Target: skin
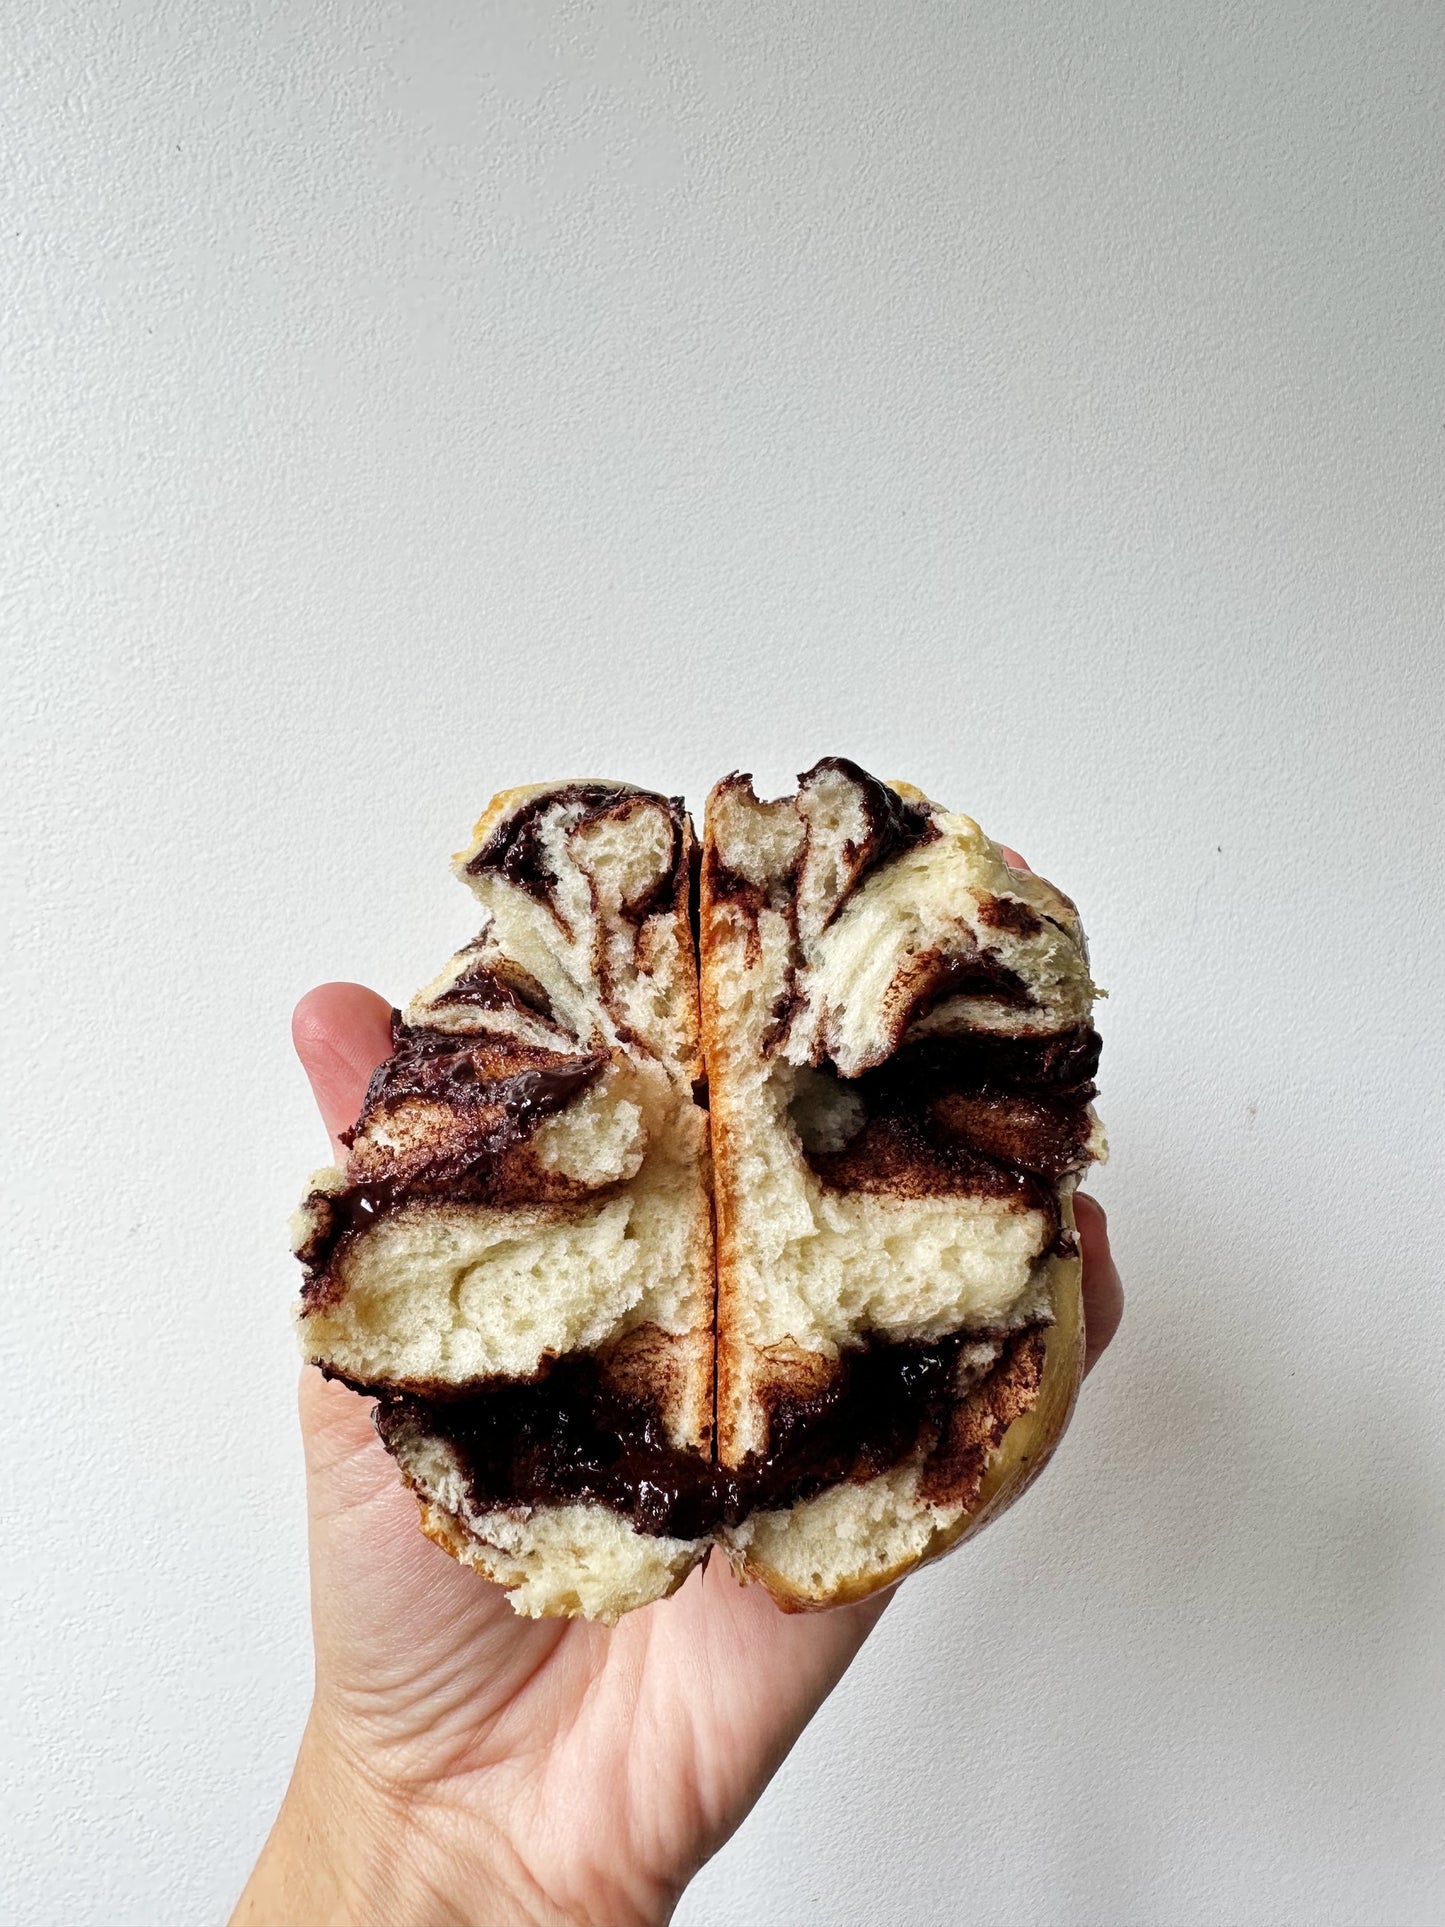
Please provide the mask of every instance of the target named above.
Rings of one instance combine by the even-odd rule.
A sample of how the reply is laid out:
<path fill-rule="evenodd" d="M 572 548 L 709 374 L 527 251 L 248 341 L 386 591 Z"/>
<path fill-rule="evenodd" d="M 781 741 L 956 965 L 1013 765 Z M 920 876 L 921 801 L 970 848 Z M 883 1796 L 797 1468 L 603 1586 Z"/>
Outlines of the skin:
<path fill-rule="evenodd" d="M 299 1392 L 308 1492 L 316 1692 L 293 1775 L 278 1818 L 232 1918 L 235 1923 L 441 1927 L 443 1923 L 591 1923 L 606 1927 L 666 1921 L 692 1874 L 733 1833 L 886 1608 L 889 1594 L 816 1615 L 784 1615 L 760 1588 L 739 1586 L 721 1559 L 694 1573 L 674 1597 L 629 1615 L 613 1630 L 581 1621 L 531 1621 L 515 1616 L 499 1590 L 453 1562 L 418 1531 L 417 1510 L 373 1432 L 370 1402 L 307 1369 Z M 332 1138 L 356 1117 L 369 1073 L 390 1051 L 388 1003 L 360 985 L 331 984 L 309 993 L 295 1012 L 293 1038 Z M 1090 1367 L 1114 1336 L 1123 1307 L 1101 1207 L 1077 1198 Z"/>

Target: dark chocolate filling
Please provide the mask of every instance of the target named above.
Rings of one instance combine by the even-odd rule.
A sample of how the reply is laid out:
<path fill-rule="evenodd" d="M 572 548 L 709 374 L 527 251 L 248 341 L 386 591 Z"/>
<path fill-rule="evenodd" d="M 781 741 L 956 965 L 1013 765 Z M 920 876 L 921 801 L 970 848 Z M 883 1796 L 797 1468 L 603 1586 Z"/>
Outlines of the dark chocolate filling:
<path fill-rule="evenodd" d="M 980 898 L 978 909 L 980 921 L 990 928 L 1006 930 L 1021 937 L 1026 938 L 1039 934 L 1043 927 L 1043 920 L 1030 906 L 1016 898 L 985 895 Z"/>
<path fill-rule="evenodd" d="M 842 1354 L 823 1389 L 801 1396 L 776 1391 L 770 1398 L 767 1451 L 729 1469 L 669 1443 L 659 1412 L 647 1400 L 618 1390 L 594 1354 L 566 1354 L 535 1380 L 495 1380 L 467 1394 L 382 1396 L 374 1414 L 377 1430 L 389 1446 L 407 1431 L 442 1440 L 455 1452 L 476 1510 L 585 1502 L 607 1506 L 648 1534 L 693 1539 L 741 1522 L 753 1509 L 786 1507 L 840 1482 L 867 1480 L 899 1464 L 917 1446 L 946 1458 L 952 1420 L 967 1400 L 1023 1365 L 1032 1367 L 1035 1384 L 1042 1357 L 1041 1329 L 1033 1327 L 1005 1338 L 1002 1355 L 978 1389 L 962 1394 L 956 1389 L 959 1353 L 980 1334 L 952 1334 L 928 1344 L 876 1339 Z M 985 1455 L 964 1470 L 980 1477 Z"/>
<path fill-rule="evenodd" d="M 575 805 L 589 813 L 610 806 L 629 792 L 608 784 L 575 783 L 542 792 L 526 801 L 504 819 L 467 864 L 468 874 L 477 875 L 494 870 L 541 901 L 549 901 L 558 881 L 545 854 L 541 834 L 544 816 L 555 807 Z"/>
<path fill-rule="evenodd" d="M 867 828 L 862 848 L 848 844 L 844 852 L 853 868 L 850 880 L 830 910 L 826 922 L 834 921 L 848 900 L 872 872 L 914 848 L 937 838 L 939 832 L 929 812 L 906 801 L 900 794 L 847 758 L 825 757 L 798 778 L 800 792 L 820 770 L 836 770 L 852 781 L 861 792 Z"/>
<path fill-rule="evenodd" d="M 826 757 L 798 777 L 800 792 L 820 770 L 837 770 L 859 789 L 865 820 L 863 842 L 843 846 L 850 873 L 825 921 L 831 924 L 852 895 L 873 871 L 913 848 L 935 839 L 939 833 L 929 812 L 905 801 L 898 793 L 846 758 Z M 796 922 L 796 878 L 806 857 L 806 838 L 789 870 L 774 875 L 764 884 L 754 882 L 722 864 L 714 844 L 709 856 L 709 886 L 712 899 L 735 901 L 754 917 L 765 907 L 779 911 Z M 719 788 L 751 786 L 751 774 L 734 772 Z"/>
<path fill-rule="evenodd" d="M 903 1017 L 903 1028 L 931 1013 L 941 1003 L 960 996 L 1022 1010 L 1037 1008 L 1036 1000 L 1021 977 L 989 950 L 979 949 L 960 955 L 937 955 L 917 960 L 923 967 L 916 980 Z"/>
<path fill-rule="evenodd" d="M 303 1307 L 310 1312 L 326 1307 L 337 1288 L 333 1266 L 343 1244 L 415 1199 L 454 1203 L 503 1202 L 508 1156 L 528 1140 L 542 1120 L 566 1108 L 609 1062 L 607 1052 L 565 1055 L 490 1034 L 463 1036 L 405 1024 L 395 1010 L 392 1015 L 393 1054 L 373 1073 L 358 1125 L 342 1137 L 350 1145 L 373 1116 L 411 1099 L 431 1100 L 445 1107 L 461 1128 L 382 1173 L 358 1179 L 336 1193 L 314 1192 L 308 1201 L 318 1222 L 297 1254 L 307 1274 L 302 1289 Z"/>
<path fill-rule="evenodd" d="M 377 1429 L 388 1444 L 408 1429 L 439 1438 L 457 1453 L 474 1509 L 573 1503 L 601 1503 L 649 1533 L 696 1539 L 762 1508 L 783 1508 L 840 1482 L 868 1479 L 897 1465 L 921 1445 L 939 1496 L 971 1503 L 959 1479 L 981 1479 L 987 1453 L 958 1422 L 971 1396 L 956 1392 L 958 1354 L 981 1334 L 954 1333 L 928 1344 L 874 1338 L 841 1354 L 823 1388 L 798 1395 L 779 1387 L 763 1394 L 769 1421 L 768 1451 L 730 1469 L 671 1444 L 657 1406 L 612 1382 L 596 1355 L 568 1353 L 534 1379 L 497 1379 L 463 1392 L 440 1386 L 398 1394 L 378 1389 Z M 837 1189 L 1011 1197 L 1051 1221 L 1059 1253 L 1076 1248 L 1059 1221 L 1056 1181 L 1082 1162 L 1101 1041 L 1091 1028 L 1036 1038 L 979 1033 L 920 1041 L 842 1087 L 861 1101 L 865 1121 L 840 1152 L 804 1154 L 821 1181 Z M 548 1113 L 565 1105 L 605 1062 L 600 1057 L 523 1070 L 483 1086 L 486 1103 L 503 1102 L 503 1116 L 473 1148 L 471 1168 L 427 1171 L 432 1194 L 454 1200 L 485 1196 L 497 1158 Z M 395 1020 L 396 1053 L 373 1079 L 366 1112 L 402 1096 L 442 1094 L 462 1109 L 474 1099 L 463 1063 L 470 1041 L 405 1027 Z M 332 1215 L 308 1303 L 324 1304 L 325 1264 L 342 1238 L 427 1188 L 392 1180 L 354 1187 L 327 1202 Z M 1041 1364 L 1039 1328 L 1011 1335 L 985 1383 L 1019 1368 L 1029 1344 Z"/>
<path fill-rule="evenodd" d="M 523 1043 L 505 1033 L 454 1033 L 426 1026 L 408 1026 L 395 1010 L 392 1014 L 392 1055 L 379 1066 L 370 1080 L 359 1125 L 344 1137 L 348 1143 L 375 1114 L 412 1099 L 434 1100 L 464 1116 L 501 1107 L 512 1142 L 535 1126 L 541 1118 L 566 1105 L 607 1062 L 607 1052 L 582 1052 L 570 1055 Z"/>
<path fill-rule="evenodd" d="M 551 1022 L 555 1014 L 543 987 L 518 967 L 506 965 L 484 965 L 479 963 L 471 966 L 458 976 L 435 1002 L 441 1005 L 457 1004 L 494 1012 L 511 1011 L 527 1016 L 534 1015 Z"/>
<path fill-rule="evenodd" d="M 980 1033 L 923 1040 L 904 1047 L 884 1064 L 840 1084 L 840 1098 L 861 1106 L 860 1126 L 840 1150 L 803 1152 L 822 1183 L 838 1190 L 882 1192 L 915 1197 L 934 1195 L 987 1195 L 1017 1199 L 1020 1208 L 1040 1211 L 1060 1231 L 1056 1186 L 1063 1177 L 1084 1167 L 1100 1042 L 1096 1031 L 1084 1027 L 1038 1039 Z M 816 1075 L 835 1076 L 827 1065 Z"/>
<path fill-rule="evenodd" d="M 558 807 L 578 807 L 578 823 L 588 822 L 641 801 L 645 803 L 664 803 L 673 824 L 673 861 L 639 901 L 622 906 L 625 917 L 637 923 L 670 901 L 675 888 L 675 875 L 680 855 L 684 806 L 682 797 L 664 798 L 649 791 L 598 783 L 573 783 L 550 789 L 524 802 L 503 820 L 466 866 L 469 874 L 478 875 L 492 870 L 551 908 L 559 879 L 551 867 L 542 842 L 542 825 L 547 813 Z"/>

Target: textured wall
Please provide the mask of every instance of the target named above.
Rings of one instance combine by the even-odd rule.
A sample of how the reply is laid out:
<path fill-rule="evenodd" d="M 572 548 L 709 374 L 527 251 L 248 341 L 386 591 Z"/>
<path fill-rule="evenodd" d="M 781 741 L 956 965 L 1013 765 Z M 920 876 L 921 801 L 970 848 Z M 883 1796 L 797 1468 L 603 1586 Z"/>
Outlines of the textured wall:
<path fill-rule="evenodd" d="M 745 1828 L 683 1903 L 686 1923 L 1398 1923 L 1440 1918 L 1442 1768 L 1441 1098 L 1441 123 L 1445 17 L 1434 4 L 942 2 L 151 4 L 17 9 L 5 79 L 3 617 L 20 669 L 5 715 L 11 980 L 6 1005 L 7 1552 L 0 1572 L 11 1784 L 0 1911 L 15 1921 L 134 1924 L 213 1917 L 233 1896 L 282 1787 L 309 1686 L 284 1218 L 322 1143 L 285 1037 L 290 1003 L 314 979 L 351 975 L 404 995 L 471 929 L 445 860 L 494 788 L 552 774 L 617 773 L 690 793 L 737 765 L 772 783 L 838 750 L 972 811 L 1080 899 L 1107 987 L 1104 1106 L 1116 1159 L 1102 1177 L 1133 1307 L 1049 1480 L 972 1552 L 914 1581 Z"/>

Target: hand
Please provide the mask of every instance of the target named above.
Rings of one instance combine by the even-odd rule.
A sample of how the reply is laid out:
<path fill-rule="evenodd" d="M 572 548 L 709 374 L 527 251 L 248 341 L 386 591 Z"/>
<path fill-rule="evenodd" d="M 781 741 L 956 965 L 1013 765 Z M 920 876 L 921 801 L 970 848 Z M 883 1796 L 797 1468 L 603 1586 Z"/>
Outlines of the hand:
<path fill-rule="evenodd" d="M 693 1574 L 674 1597 L 628 1615 L 613 1631 L 584 1621 L 531 1621 L 514 1616 L 501 1591 L 453 1562 L 418 1531 L 417 1508 L 372 1430 L 369 1402 L 308 1368 L 299 1394 L 309 1493 L 315 1698 L 289 1791 L 232 1923 L 438 1927 L 443 1923 L 589 1922 L 608 1927 L 665 1921 L 692 1874 L 738 1825 L 884 1610 L 888 1595 L 814 1615 L 785 1616 L 761 1588 L 740 1586 L 720 1558 Z M 295 1013 L 295 1043 L 332 1136 L 355 1119 L 371 1069 L 390 1052 L 389 1006 L 361 986 L 333 984 L 310 993 Z M 1089 1366 L 1113 1337 L 1123 1306 L 1101 1208 L 1083 1196 L 1075 1201 L 1082 1247 Z"/>

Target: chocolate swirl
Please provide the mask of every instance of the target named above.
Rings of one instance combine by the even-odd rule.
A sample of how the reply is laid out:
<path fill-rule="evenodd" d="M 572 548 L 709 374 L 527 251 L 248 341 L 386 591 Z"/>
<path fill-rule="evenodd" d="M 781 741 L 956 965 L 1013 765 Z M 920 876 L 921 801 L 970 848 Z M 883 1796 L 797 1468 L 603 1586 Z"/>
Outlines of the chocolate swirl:
<path fill-rule="evenodd" d="M 408 1433 L 442 1441 L 455 1453 L 474 1511 L 539 1505 L 600 1504 L 624 1516 L 645 1533 L 692 1540 L 740 1522 L 756 1509 L 786 1507 L 842 1481 L 863 1481 L 893 1468 L 922 1445 L 922 1481 L 933 1503 L 969 1504 L 984 1473 L 989 1447 L 1018 1410 L 1026 1409 L 1042 1373 L 1046 1332 L 1034 1326 L 1002 1337 L 998 1359 L 977 1383 L 959 1387 L 959 1357 L 980 1335 L 953 1334 L 927 1345 L 876 1338 L 839 1356 L 821 1387 L 801 1394 L 775 1390 L 769 1397 L 769 1447 L 731 1470 L 670 1444 L 658 1409 L 645 1397 L 618 1389 L 595 1354 L 567 1354 L 534 1380 L 497 1380 L 461 1395 L 446 1391 L 381 1397 L 374 1419 L 383 1441 L 393 1447 Z"/>

